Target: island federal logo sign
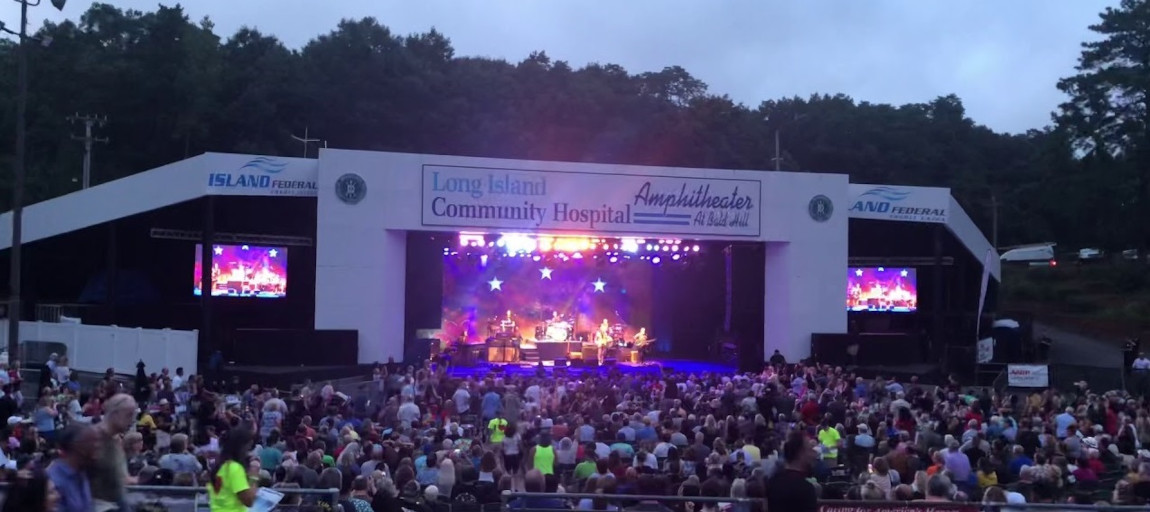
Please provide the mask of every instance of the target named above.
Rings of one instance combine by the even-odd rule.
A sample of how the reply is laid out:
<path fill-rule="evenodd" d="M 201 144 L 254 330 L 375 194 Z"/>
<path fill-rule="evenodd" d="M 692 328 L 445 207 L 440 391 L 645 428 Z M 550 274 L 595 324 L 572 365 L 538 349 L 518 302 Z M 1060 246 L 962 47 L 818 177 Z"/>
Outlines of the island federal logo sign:
<path fill-rule="evenodd" d="M 850 190 L 853 198 L 849 208 L 850 217 L 886 220 L 937 223 L 946 223 L 948 219 L 948 209 L 950 201 L 949 189 L 918 187 L 897 187 L 877 185 L 860 185 L 852 184 Z"/>
<path fill-rule="evenodd" d="M 645 175 L 547 171 L 426 165 L 422 175 L 422 225 L 429 226 L 487 228 L 506 230 L 540 230 L 607 233 L 696 235 L 750 237 L 760 237 L 761 181 L 746 179 L 715 179 Z"/>
<path fill-rule="evenodd" d="M 209 172 L 207 186 L 209 194 L 222 195 L 280 196 L 317 196 L 315 163 L 311 161 L 300 163 L 272 157 L 261 156 L 250 158 L 230 169 Z"/>

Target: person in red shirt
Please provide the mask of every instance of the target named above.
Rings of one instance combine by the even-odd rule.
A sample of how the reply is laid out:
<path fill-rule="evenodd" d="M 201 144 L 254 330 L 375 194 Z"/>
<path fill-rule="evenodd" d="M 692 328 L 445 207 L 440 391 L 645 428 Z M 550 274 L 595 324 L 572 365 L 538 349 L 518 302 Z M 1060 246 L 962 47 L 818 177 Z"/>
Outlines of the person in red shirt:
<path fill-rule="evenodd" d="M 800 413 L 803 420 L 808 426 L 814 426 L 818 424 L 820 419 L 820 409 L 819 405 L 815 400 L 813 396 L 808 396 L 807 401 L 801 406 Z"/>

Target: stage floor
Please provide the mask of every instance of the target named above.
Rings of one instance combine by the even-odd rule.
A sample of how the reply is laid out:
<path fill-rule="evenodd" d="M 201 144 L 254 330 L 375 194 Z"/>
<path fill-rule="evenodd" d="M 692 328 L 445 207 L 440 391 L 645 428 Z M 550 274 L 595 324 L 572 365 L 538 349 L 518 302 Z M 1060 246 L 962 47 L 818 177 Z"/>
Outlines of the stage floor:
<path fill-rule="evenodd" d="M 659 360 L 639 364 L 619 363 L 613 366 L 621 372 L 638 375 L 643 374 L 657 375 L 665 370 L 680 373 L 696 374 L 703 373 L 721 373 L 734 374 L 735 368 L 720 363 L 682 360 Z M 535 376 L 539 366 L 528 363 L 481 363 L 474 366 L 457 366 L 450 368 L 449 374 L 454 377 L 472 377 L 485 378 L 495 371 L 505 375 L 524 377 Z M 581 366 L 560 367 L 569 375 L 578 377 L 584 374 L 606 373 L 611 366 Z M 557 368 L 545 365 L 544 370 L 549 377 Z"/>

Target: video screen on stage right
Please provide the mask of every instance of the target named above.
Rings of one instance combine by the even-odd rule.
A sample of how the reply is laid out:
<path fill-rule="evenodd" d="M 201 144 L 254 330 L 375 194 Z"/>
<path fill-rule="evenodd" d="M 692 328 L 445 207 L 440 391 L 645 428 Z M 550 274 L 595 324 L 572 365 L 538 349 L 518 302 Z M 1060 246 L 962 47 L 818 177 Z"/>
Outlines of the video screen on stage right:
<path fill-rule="evenodd" d="M 917 311 L 917 292 L 916 273 L 915 268 L 877 267 L 853 267 L 848 269 L 846 304 L 848 311 L 892 312 L 899 313 Z"/>

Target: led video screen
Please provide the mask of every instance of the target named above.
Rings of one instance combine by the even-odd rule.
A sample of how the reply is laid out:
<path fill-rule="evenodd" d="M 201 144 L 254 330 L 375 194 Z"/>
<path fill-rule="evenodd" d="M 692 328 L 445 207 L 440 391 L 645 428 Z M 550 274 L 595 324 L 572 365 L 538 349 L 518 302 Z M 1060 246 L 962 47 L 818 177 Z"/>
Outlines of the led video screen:
<path fill-rule="evenodd" d="M 469 257 L 461 256 L 444 256 L 443 291 L 443 334 L 445 340 L 482 341 L 509 313 L 524 338 L 566 341 L 581 332 L 594 332 L 602 323 L 621 326 L 623 338 L 631 339 L 639 328 L 649 328 L 652 317 L 652 273 L 657 266 L 646 261 L 637 261 L 610 263 L 605 256 L 580 259 L 538 261 L 530 257 Z"/>
<path fill-rule="evenodd" d="M 848 269 L 846 304 L 848 311 L 913 312 L 917 310 L 917 290 L 915 268 L 874 267 L 856 267 Z"/>
<path fill-rule="evenodd" d="M 276 247 L 249 245 L 226 245 L 220 244 L 213 246 L 210 272 L 211 296 L 218 297 L 281 298 L 286 296 L 287 290 L 288 262 L 288 252 L 286 247 Z M 198 296 L 202 295 L 200 276 L 203 270 L 202 255 L 202 246 L 197 243 L 195 254 L 194 285 L 194 294 Z"/>

